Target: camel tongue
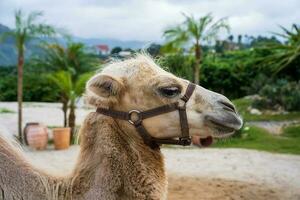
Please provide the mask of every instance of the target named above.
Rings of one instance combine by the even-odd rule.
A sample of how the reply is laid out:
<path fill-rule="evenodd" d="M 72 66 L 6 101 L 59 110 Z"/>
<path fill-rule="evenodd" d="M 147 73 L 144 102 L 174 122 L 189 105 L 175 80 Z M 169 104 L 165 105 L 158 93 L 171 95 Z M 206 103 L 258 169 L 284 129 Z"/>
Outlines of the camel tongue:
<path fill-rule="evenodd" d="M 206 137 L 208 138 L 200 138 L 200 142 L 201 146 L 206 147 L 210 146 L 212 144 L 213 140 L 214 139 L 210 136 Z"/>
<path fill-rule="evenodd" d="M 213 141 L 213 138 L 210 136 L 209 136 L 205 138 L 201 138 L 198 136 L 193 136 L 192 139 L 192 143 L 197 146 L 200 147 L 207 147 L 211 145 Z"/>

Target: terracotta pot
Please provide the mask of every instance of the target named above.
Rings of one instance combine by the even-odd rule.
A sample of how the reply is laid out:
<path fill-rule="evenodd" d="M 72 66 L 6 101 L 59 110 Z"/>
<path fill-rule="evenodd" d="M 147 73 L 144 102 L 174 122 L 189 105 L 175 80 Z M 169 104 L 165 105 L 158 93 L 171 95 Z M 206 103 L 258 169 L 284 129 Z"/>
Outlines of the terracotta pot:
<path fill-rule="evenodd" d="M 71 129 L 69 128 L 56 128 L 54 129 L 53 130 L 53 136 L 55 148 L 56 150 L 60 150 L 69 148 L 70 144 L 70 135 Z"/>
<path fill-rule="evenodd" d="M 37 123 L 27 123 L 24 129 L 25 143 L 31 147 L 32 148 L 38 150 L 43 150 L 47 148 L 48 138 L 48 136 L 47 127 L 41 124 Z"/>

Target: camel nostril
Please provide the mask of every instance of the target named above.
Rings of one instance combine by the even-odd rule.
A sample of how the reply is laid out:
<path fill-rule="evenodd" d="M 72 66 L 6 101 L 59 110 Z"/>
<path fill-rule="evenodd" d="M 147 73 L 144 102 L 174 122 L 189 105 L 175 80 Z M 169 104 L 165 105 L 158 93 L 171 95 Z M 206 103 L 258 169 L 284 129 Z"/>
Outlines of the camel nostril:
<path fill-rule="evenodd" d="M 230 111 L 236 113 L 236 112 L 235 108 L 233 104 L 229 102 L 221 100 L 222 101 L 218 101 L 221 105 L 226 106 L 222 108 L 225 110 Z"/>

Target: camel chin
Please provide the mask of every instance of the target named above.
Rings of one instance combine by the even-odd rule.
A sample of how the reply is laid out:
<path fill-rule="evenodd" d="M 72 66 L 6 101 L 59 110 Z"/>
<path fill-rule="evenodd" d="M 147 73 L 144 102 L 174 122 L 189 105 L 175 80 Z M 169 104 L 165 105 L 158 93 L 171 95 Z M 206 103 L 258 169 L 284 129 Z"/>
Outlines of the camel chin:
<path fill-rule="evenodd" d="M 205 116 L 206 125 L 209 127 L 210 131 L 207 132 L 210 134 L 202 136 L 198 135 L 194 135 L 192 138 L 192 143 L 197 146 L 200 147 L 207 147 L 213 144 L 213 140 L 216 139 L 227 138 L 231 136 L 238 130 L 242 127 L 243 123 L 243 122 L 240 116 L 236 114 L 228 113 L 227 114 L 219 115 L 210 114 Z"/>

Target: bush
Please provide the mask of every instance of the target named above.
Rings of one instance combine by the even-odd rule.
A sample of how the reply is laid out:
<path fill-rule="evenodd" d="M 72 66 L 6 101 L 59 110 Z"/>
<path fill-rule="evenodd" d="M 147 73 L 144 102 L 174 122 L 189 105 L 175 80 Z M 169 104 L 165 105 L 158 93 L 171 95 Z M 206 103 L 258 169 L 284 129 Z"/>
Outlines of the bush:
<path fill-rule="evenodd" d="M 271 109 L 276 110 L 280 107 L 281 107 L 288 111 L 300 111 L 300 82 L 288 82 L 287 80 L 283 79 L 279 79 L 274 83 L 268 84 L 261 88 L 259 92 L 260 96 L 262 96 L 262 99 L 256 100 L 253 102 L 252 106 L 257 108 L 260 109 Z"/>
<path fill-rule="evenodd" d="M 236 62 L 236 60 L 242 57 L 249 57 L 247 52 L 239 52 L 235 54 L 235 53 L 220 55 L 208 55 L 203 58 L 200 71 L 200 85 L 206 88 L 225 95 L 231 98 L 238 98 L 247 95 L 245 88 L 252 82 L 253 78 L 258 72 L 255 71 L 251 64 L 242 62 Z M 195 59 L 193 55 L 185 55 L 181 53 L 176 53 L 163 56 L 160 60 L 161 66 L 165 67 L 172 73 L 180 77 L 193 81 L 193 67 L 195 63 Z"/>
<path fill-rule="evenodd" d="M 50 102 L 54 102 L 58 101 L 59 96 L 58 95 L 58 88 L 54 85 L 49 83 L 49 81 L 47 77 L 46 72 L 42 72 L 38 70 L 34 72 L 34 71 L 29 68 L 25 66 L 24 69 L 23 95 L 23 101 L 37 101 Z M 17 101 L 17 71 L 15 65 L 10 67 L 0 67 L 0 101 Z"/>
<path fill-rule="evenodd" d="M 244 87 L 245 92 L 249 95 L 254 94 L 258 94 L 261 89 L 266 85 L 271 83 L 272 81 L 271 79 L 264 74 L 263 73 L 259 73 L 253 78 L 249 85 Z"/>
<path fill-rule="evenodd" d="M 186 56 L 180 53 L 176 54 L 172 54 L 161 57 L 159 61 L 162 67 L 166 68 L 167 70 L 176 75 L 183 78 L 187 79 L 191 81 L 193 80 L 193 70 L 194 60 L 193 56 Z"/>

